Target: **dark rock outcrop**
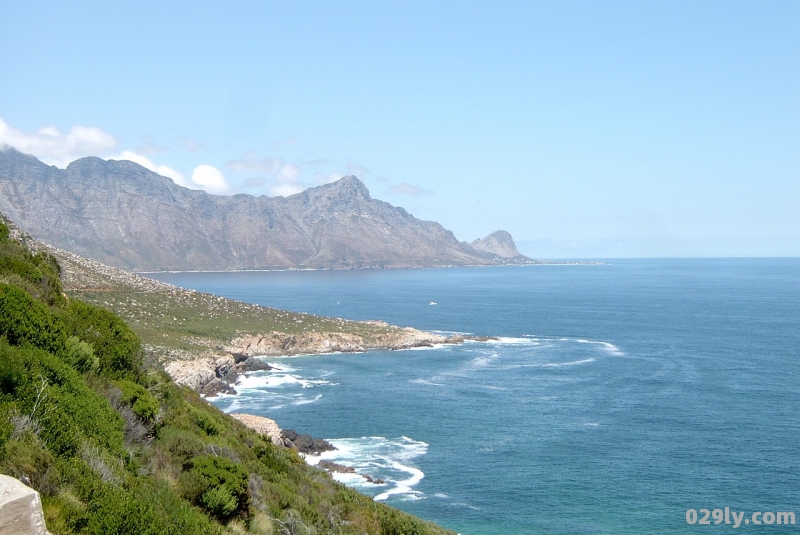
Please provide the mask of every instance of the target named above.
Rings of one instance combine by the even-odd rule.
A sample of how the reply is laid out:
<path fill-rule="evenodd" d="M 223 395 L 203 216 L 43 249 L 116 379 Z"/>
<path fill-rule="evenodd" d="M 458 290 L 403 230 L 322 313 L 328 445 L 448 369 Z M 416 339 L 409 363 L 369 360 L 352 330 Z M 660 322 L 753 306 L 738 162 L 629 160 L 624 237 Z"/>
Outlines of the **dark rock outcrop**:
<path fill-rule="evenodd" d="M 295 449 L 301 453 L 317 455 L 325 451 L 331 451 L 336 449 L 331 443 L 319 438 L 314 438 L 306 434 L 298 434 L 294 429 L 285 429 L 281 433 L 284 443 L 286 447 Z"/>
<path fill-rule="evenodd" d="M 177 186 L 173 181 L 129 161 L 106 161 L 94 157 L 79 159 L 62 170 L 10 148 L 0 149 L 0 210 L 38 239 L 113 266 L 133 270 L 221 270 L 287 268 L 314 268 L 331 269 L 489 265 L 501 263 L 495 256 L 477 251 L 437 223 L 417 219 L 403 209 L 372 198 L 364 184 L 353 175 L 285 198 L 247 195 L 219 196 Z"/>
<path fill-rule="evenodd" d="M 243 361 L 239 364 L 237 366 L 238 371 L 243 372 L 264 371 L 274 369 L 269 364 L 262 359 L 258 357 L 249 357 Z"/>

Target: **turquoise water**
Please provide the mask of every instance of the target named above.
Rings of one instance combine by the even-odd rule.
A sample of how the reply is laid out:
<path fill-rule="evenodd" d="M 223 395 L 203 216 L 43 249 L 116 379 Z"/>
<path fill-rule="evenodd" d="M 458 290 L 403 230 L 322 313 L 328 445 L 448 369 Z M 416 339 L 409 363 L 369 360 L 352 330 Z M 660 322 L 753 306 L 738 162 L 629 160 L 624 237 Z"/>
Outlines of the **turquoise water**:
<path fill-rule="evenodd" d="M 160 280 L 263 305 L 354 319 L 376 319 L 425 329 L 499 336 L 501 340 L 432 349 L 269 359 L 280 369 L 249 375 L 239 387 L 240 396 L 217 398 L 220 408 L 270 416 L 282 426 L 330 439 L 340 448 L 327 456 L 387 482 L 378 486 L 352 475 L 345 482 L 390 504 L 465 534 L 584 533 L 678 533 L 729 530 L 733 526 L 687 526 L 686 509 L 717 509 L 800 512 L 800 259 L 749 260 L 626 260 L 601 265 L 350 272 L 278 272 L 158 274 Z M 798 526 L 741 525 L 739 529 L 761 533 L 793 532 Z"/>

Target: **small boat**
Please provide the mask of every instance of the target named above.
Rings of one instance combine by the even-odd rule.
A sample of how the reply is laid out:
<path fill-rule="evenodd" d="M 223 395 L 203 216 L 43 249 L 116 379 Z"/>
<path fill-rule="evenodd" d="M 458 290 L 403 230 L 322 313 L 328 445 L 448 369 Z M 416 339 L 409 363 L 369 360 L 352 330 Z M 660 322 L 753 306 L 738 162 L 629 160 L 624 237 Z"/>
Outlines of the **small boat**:
<path fill-rule="evenodd" d="M 432 306 L 434 305 L 437 305 L 438 303 L 434 301 L 432 301 L 428 304 Z"/>

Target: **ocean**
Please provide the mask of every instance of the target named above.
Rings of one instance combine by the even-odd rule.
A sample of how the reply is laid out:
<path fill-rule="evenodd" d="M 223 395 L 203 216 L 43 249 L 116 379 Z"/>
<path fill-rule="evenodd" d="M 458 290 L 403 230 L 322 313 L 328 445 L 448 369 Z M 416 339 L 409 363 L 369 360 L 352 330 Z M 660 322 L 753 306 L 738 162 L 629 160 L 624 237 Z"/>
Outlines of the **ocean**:
<path fill-rule="evenodd" d="M 707 532 L 732 529 L 738 511 L 744 519 L 775 520 L 777 512 L 800 513 L 800 259 L 671 259 L 667 260 L 610 260 L 601 265 L 566 265 L 422 270 L 208 273 L 164 273 L 151 276 L 165 282 L 271 307 L 358 320 L 375 319 L 427 330 L 494 336 L 496 340 L 427 349 L 270 358 L 275 370 L 249 374 L 238 387 L 239 394 L 212 400 L 222 409 L 272 417 L 282 427 L 328 439 L 339 449 L 322 455 L 385 482 L 375 485 L 354 474 L 336 477 L 377 499 L 466 535 L 603 533 L 620 534 Z M 800 524 L 794 526 L 740 523 L 739 528 L 760 533 L 792 533 Z"/>

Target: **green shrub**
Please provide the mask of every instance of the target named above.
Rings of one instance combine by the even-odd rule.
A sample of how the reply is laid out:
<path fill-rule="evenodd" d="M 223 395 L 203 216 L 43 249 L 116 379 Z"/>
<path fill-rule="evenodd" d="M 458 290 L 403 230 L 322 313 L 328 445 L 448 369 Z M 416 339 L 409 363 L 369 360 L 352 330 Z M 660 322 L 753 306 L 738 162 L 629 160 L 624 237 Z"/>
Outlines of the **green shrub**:
<path fill-rule="evenodd" d="M 181 466 L 187 464 L 190 459 L 202 452 L 205 446 L 204 442 L 194 433 L 184 430 L 171 427 L 167 427 L 160 431 L 156 445 L 160 449 L 169 453 L 170 460 L 176 465 Z"/>
<path fill-rule="evenodd" d="M 71 336 L 65 340 L 65 349 L 63 354 L 66 361 L 81 373 L 89 373 L 95 371 L 99 368 L 99 358 L 94 355 L 94 351 L 92 345 L 81 340 L 76 336 Z"/>
<path fill-rule="evenodd" d="M 30 345 L 55 353 L 63 348 L 67 337 L 64 325 L 42 302 L 36 300 L 28 293 L 16 286 L 0 283 L 0 336 L 4 336 L 11 345 Z"/>
<path fill-rule="evenodd" d="M 126 380 L 119 380 L 114 383 L 122 390 L 122 401 L 131 407 L 136 416 L 145 421 L 152 421 L 155 417 L 159 408 L 158 403 L 154 396 L 142 385 Z"/>
<path fill-rule="evenodd" d="M 196 495 L 197 491 L 204 485 L 208 485 L 199 497 L 199 504 L 196 496 L 194 499 L 197 504 L 202 506 L 214 516 L 223 520 L 229 518 L 235 511 L 246 508 L 248 500 L 247 490 L 248 474 L 242 465 L 224 457 L 214 456 L 202 456 L 192 459 L 190 473 L 195 474 L 185 477 L 183 482 L 187 491 L 191 490 Z M 231 507 L 231 498 L 233 503 Z"/>
<path fill-rule="evenodd" d="M 8 228 L 5 224 L 0 223 L 0 237 L 0 277 L 6 282 L 12 282 L 19 285 L 32 295 L 50 305 L 62 305 L 66 302 L 60 278 L 61 269 L 53 255 L 43 252 L 32 254 L 24 244 L 9 239 Z"/>
<path fill-rule="evenodd" d="M 119 378 L 129 377 L 135 379 L 141 375 L 142 359 L 140 341 L 133 331 L 118 317 L 111 312 L 107 310 L 87 304 L 77 300 L 71 300 L 63 319 L 70 334 L 78 337 L 93 346 L 94 354 L 98 357 L 100 371 L 112 377 Z"/>
<path fill-rule="evenodd" d="M 189 408 L 189 412 L 194 424 L 198 426 L 202 430 L 209 436 L 215 436 L 220 435 L 225 432 L 225 427 L 221 424 L 217 422 L 213 415 L 209 413 L 209 411 L 190 406 Z"/>
<path fill-rule="evenodd" d="M 231 516 L 237 509 L 239 505 L 237 500 L 225 486 L 210 488 L 202 495 L 201 500 L 204 508 L 213 516 L 220 519 L 225 519 Z"/>
<path fill-rule="evenodd" d="M 60 474 L 54 462 L 53 457 L 34 434 L 29 434 L 20 440 L 11 440 L 6 443 L 0 456 L 2 460 L 2 471 L 13 475 L 18 478 L 25 476 L 31 481 L 31 487 L 45 495 L 55 494 L 59 485 Z"/>
<path fill-rule="evenodd" d="M 39 436 L 54 455 L 72 455 L 77 451 L 83 441 L 88 439 L 107 450 L 122 455 L 122 420 L 105 399 L 89 388 L 79 373 L 60 359 L 47 352 L 29 347 L 13 347 L 0 339 L 0 385 L 2 389 L 0 400 L 15 404 L 19 413 L 28 416 L 39 423 L 41 429 Z"/>

